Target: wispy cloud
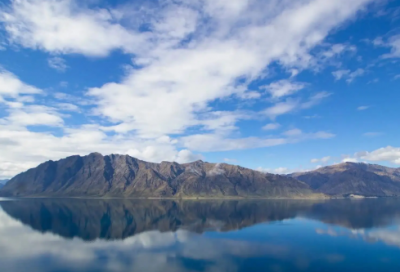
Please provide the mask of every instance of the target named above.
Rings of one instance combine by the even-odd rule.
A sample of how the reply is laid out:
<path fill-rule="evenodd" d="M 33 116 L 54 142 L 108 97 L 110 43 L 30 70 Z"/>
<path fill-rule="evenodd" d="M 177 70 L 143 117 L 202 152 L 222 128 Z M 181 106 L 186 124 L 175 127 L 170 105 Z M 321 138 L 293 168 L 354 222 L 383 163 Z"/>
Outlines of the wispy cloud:
<path fill-rule="evenodd" d="M 60 72 L 65 72 L 68 67 L 64 59 L 60 57 L 52 57 L 48 59 L 48 65 L 52 68 Z"/>
<path fill-rule="evenodd" d="M 277 123 L 270 123 L 262 127 L 263 130 L 274 130 L 278 129 L 281 125 Z"/>
<path fill-rule="evenodd" d="M 325 163 L 329 162 L 332 158 L 330 156 L 326 156 L 326 157 L 321 158 L 317 159 L 319 158 L 311 159 L 310 162 L 313 163 Z"/>
<path fill-rule="evenodd" d="M 364 137 L 368 137 L 372 138 L 373 137 L 377 137 L 382 135 L 385 133 L 379 132 L 367 132 L 363 134 Z"/>
<path fill-rule="evenodd" d="M 358 112 L 359 111 L 362 111 L 366 110 L 370 108 L 370 106 L 361 106 L 357 107 Z"/>
<path fill-rule="evenodd" d="M 358 68 L 358 69 L 354 71 L 348 70 L 339 70 L 332 72 L 332 74 L 336 80 L 346 79 L 346 82 L 349 83 L 353 82 L 355 78 L 359 77 L 365 74 L 365 70 L 360 68 Z"/>

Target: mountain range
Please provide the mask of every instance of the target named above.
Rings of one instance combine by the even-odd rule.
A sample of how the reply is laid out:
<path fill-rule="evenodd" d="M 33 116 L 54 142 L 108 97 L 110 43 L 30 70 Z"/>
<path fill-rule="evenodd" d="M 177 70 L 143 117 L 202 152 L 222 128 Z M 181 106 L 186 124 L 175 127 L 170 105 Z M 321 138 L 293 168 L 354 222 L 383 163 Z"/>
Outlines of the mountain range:
<path fill-rule="evenodd" d="M 313 191 L 332 196 L 346 196 L 355 195 L 371 197 L 377 197 L 400 196 L 400 168 L 390 168 L 374 164 L 356 163 L 349 162 L 320 168 L 313 171 L 292 174 L 288 176 L 295 178 L 308 184 Z"/>
<path fill-rule="evenodd" d="M 19 197 L 125 197 L 138 198 L 288 198 L 311 198 L 322 197 L 322 194 L 314 194 L 308 185 L 291 177 L 264 173 L 235 165 L 209 163 L 200 161 L 184 164 L 180 164 L 173 162 L 149 163 L 126 155 L 115 155 L 103 156 L 98 153 L 93 153 L 86 156 L 73 156 L 57 161 L 48 161 L 13 178 L 0 190 L 0 196 Z"/>
<path fill-rule="evenodd" d="M 112 155 L 104 156 L 98 153 L 93 153 L 86 156 L 73 156 L 57 161 L 48 161 L 14 177 L 0 189 L 0 196 L 13 197 L 82 197 L 149 198 L 316 198 L 339 197 L 377 197 L 400 196 L 400 168 L 392 168 L 376 165 L 361 163 L 344 163 L 320 168 L 313 171 L 281 175 L 260 172 L 239 166 L 222 163 L 210 163 L 199 161 L 183 164 L 172 162 L 150 163 L 125 155 Z"/>

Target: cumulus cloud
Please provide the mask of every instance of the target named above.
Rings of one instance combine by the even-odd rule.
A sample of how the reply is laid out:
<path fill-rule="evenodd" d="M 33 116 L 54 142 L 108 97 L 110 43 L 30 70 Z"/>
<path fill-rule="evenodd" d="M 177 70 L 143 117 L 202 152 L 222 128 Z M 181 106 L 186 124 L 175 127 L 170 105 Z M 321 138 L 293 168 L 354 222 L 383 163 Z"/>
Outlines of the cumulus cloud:
<path fill-rule="evenodd" d="M 7 117 L 0 119 L 0 125 L 4 125 L 13 126 L 23 127 L 37 125 L 60 126 L 64 125 L 64 120 L 56 110 L 56 109 L 46 106 L 32 105 L 26 106 L 21 107 L 13 108 L 9 110 L 9 114 Z"/>
<path fill-rule="evenodd" d="M 378 161 L 395 163 L 396 164 L 400 164 L 400 148 L 393 147 L 391 146 L 386 146 L 388 147 L 380 148 L 370 152 L 366 151 L 355 153 L 355 157 L 363 160 L 372 161 Z"/>
<path fill-rule="evenodd" d="M 172 160 L 182 161 L 199 158 L 193 151 L 212 151 L 264 147 L 313 139 L 329 138 L 335 136 L 329 132 L 303 133 L 295 137 L 281 135 L 269 138 L 241 137 L 237 122 L 250 119 L 273 118 L 313 107 L 331 94 L 322 91 L 305 98 L 296 97 L 304 85 L 292 79 L 273 82 L 266 89 L 275 99 L 266 102 L 263 110 L 254 112 L 238 109 L 238 100 L 259 98 L 266 93 L 248 89 L 251 83 L 267 74 L 271 64 L 278 64 L 292 73 L 293 77 L 301 71 L 315 66 L 315 58 L 329 58 L 346 50 L 338 45 L 322 57 L 313 55 L 312 50 L 321 44 L 330 31 L 353 17 L 372 0 L 336 1 L 310 0 L 276 2 L 272 1 L 169 1 L 163 5 L 123 6 L 95 8 L 74 0 L 12 0 L 0 11 L 0 20 L 10 43 L 17 46 L 44 51 L 59 58 L 51 64 L 61 70 L 65 68 L 62 57 L 67 54 L 79 54 L 92 57 L 105 57 L 116 49 L 132 58 L 132 67 L 121 80 L 98 86 L 89 86 L 84 99 L 77 99 L 72 94 L 55 93 L 54 98 L 60 100 L 53 108 L 36 103 L 35 97 L 44 92 L 21 81 L 10 72 L 0 71 L 0 103 L 7 105 L 7 116 L 1 118 L 0 143 L 2 175 L 16 174 L 16 169 L 23 170 L 44 160 L 55 159 L 72 154 L 86 154 L 93 151 L 128 154 L 151 161 Z M 74 105 L 87 106 L 91 116 L 83 116 L 82 120 L 92 119 L 79 125 L 70 125 L 65 112 L 79 113 Z M 232 99 L 234 106 L 230 111 L 220 111 L 212 102 Z M 27 126 L 46 126 L 45 132 L 32 131 Z M 1 144 L 10 140 L 15 144 Z M 39 152 L 37 146 L 44 147 Z"/>
<path fill-rule="evenodd" d="M 350 157 L 346 157 L 342 159 L 342 161 L 343 163 L 350 162 L 356 163 L 360 161 L 356 158 Z"/>
<path fill-rule="evenodd" d="M 33 86 L 26 84 L 19 79 L 18 77 L 11 73 L 2 69 L 0 69 L 0 98 L 17 98 L 21 95 L 26 95 L 41 94 L 43 91 Z"/>
<path fill-rule="evenodd" d="M 363 151 L 357 152 L 352 155 L 343 155 L 340 162 L 370 162 L 368 163 L 375 162 L 380 162 L 396 164 L 400 164 L 400 148 L 395 147 L 391 146 L 381 148 L 371 151 Z M 321 162 L 321 159 L 314 159 L 310 162 Z M 374 135 L 365 135 L 370 137 L 374 137 L 377 135 L 373 134 Z M 333 159 L 334 158 L 328 157 L 324 158 L 329 158 Z"/>
<path fill-rule="evenodd" d="M 309 5 L 292 7 L 291 4 L 283 5 L 281 11 L 271 9 L 259 9 L 265 5 L 257 1 L 257 5 L 251 5 L 247 2 L 241 5 L 240 12 L 228 13 L 224 16 L 218 15 L 221 10 L 230 10 L 231 4 L 210 5 L 199 6 L 215 25 L 207 35 L 191 41 L 189 47 L 169 48 L 165 50 L 166 45 L 160 44 L 161 49 L 148 52 L 139 59 L 145 59 L 146 66 L 139 71 L 135 70 L 119 83 L 110 83 L 98 88 L 91 89 L 88 94 L 98 99 L 97 113 L 114 122 L 123 122 L 126 130 L 136 130 L 143 135 L 161 133 L 180 133 L 188 127 L 202 124 L 195 111 L 204 110 L 209 101 L 245 92 L 245 85 L 237 84 L 237 78 L 241 77 L 250 80 L 262 72 L 268 64 L 277 59 L 285 66 L 294 66 L 306 63 L 302 60 L 308 57 L 307 51 L 319 43 L 328 32 L 332 25 L 350 16 L 348 8 L 356 8 L 367 2 L 362 1 L 342 9 L 339 4 L 322 4 L 318 1 L 310 1 Z M 285 102 L 266 109 L 266 115 L 275 116 L 289 112 L 296 108 L 296 102 Z M 203 32 L 204 25 L 196 23 L 196 32 Z M 313 14 L 308 20 L 304 20 L 304 12 Z M 267 21 L 258 19 L 262 12 L 263 18 L 271 18 Z M 322 14 L 329 16 L 328 21 Z M 296 86 L 290 90 L 300 88 Z"/>
<path fill-rule="evenodd" d="M 67 0 L 12 0 L 10 6 L 0 14 L 0 19 L 4 25 L 6 30 L 9 35 L 10 42 L 21 45 L 28 48 L 44 50 L 48 52 L 64 54 L 69 53 L 77 53 L 92 56 L 104 56 L 116 49 L 120 49 L 131 52 L 138 48 L 144 37 L 132 31 L 128 30 L 116 22 L 116 19 L 111 11 L 104 9 L 91 10 L 83 7 L 78 7 L 78 2 Z"/>

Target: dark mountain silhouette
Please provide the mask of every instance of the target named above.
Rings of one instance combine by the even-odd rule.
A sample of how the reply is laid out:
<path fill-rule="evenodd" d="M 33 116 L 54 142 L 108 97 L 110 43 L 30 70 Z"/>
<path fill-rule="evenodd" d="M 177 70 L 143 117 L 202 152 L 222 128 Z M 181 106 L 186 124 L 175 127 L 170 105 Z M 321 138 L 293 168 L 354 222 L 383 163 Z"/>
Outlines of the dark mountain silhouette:
<path fill-rule="evenodd" d="M 9 181 L 0 191 L 0 196 L 27 197 L 121 197 L 144 198 L 152 197 L 161 198 L 195 198 L 199 197 L 216 198 L 300 198 L 323 197 L 312 192 L 308 185 L 290 177 L 264 173 L 234 165 L 209 163 L 200 161 L 184 164 L 180 164 L 173 162 L 151 163 L 139 160 L 126 155 L 115 155 L 103 156 L 97 152 L 86 156 L 73 156 L 57 161 L 49 161 L 18 175 Z"/>
<path fill-rule="evenodd" d="M 400 168 L 391 168 L 378 165 L 361 163 L 352 163 L 349 162 L 320 168 L 316 170 L 307 172 L 290 174 L 289 176 L 295 178 L 308 184 L 314 191 L 334 196 L 339 196 L 360 195 L 369 197 L 374 196 L 382 197 L 389 196 L 400 196 Z"/>
<path fill-rule="evenodd" d="M 10 180 L 4 179 L 6 180 L 0 180 L 0 189 Z"/>

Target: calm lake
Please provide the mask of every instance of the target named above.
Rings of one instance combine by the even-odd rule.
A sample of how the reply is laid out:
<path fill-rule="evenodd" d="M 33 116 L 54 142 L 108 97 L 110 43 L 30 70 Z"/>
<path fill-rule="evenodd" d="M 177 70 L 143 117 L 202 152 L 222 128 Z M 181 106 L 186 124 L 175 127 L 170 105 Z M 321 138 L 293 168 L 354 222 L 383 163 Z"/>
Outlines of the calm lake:
<path fill-rule="evenodd" d="M 400 271 L 400 199 L 387 198 L 383 199 L 310 201 L 295 200 L 247 201 L 172 201 L 122 200 L 92 200 L 72 199 L 56 200 L 46 199 L 0 200 L 0 271 L 55 271 L 59 272 L 78 271 L 131 271 L 135 272 L 158 271 L 274 271 L 278 272 L 287 271 Z"/>

